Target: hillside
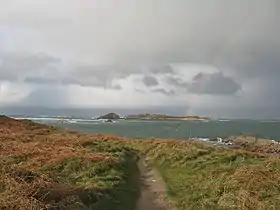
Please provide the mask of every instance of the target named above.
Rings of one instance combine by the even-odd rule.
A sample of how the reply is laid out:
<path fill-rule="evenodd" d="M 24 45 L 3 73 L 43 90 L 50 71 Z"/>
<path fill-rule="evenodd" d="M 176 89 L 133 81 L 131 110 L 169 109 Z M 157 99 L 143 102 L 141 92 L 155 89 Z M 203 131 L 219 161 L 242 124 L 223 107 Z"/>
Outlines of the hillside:
<path fill-rule="evenodd" d="M 0 209 L 19 209 L 23 210 L 38 209 L 99 209 L 103 210 L 112 209 L 120 210 L 133 209 L 139 193 L 138 178 L 139 177 L 136 164 L 136 156 L 134 151 L 124 146 L 116 137 L 99 135 L 91 136 L 68 131 L 50 126 L 40 125 L 27 120 L 15 120 L 4 117 L 0 117 Z"/>
<path fill-rule="evenodd" d="M 186 210 L 191 209 L 280 209 L 280 157 L 280 145 L 269 141 L 255 141 L 243 139 L 236 139 L 233 148 L 217 148 L 209 144 L 192 141 L 149 139 L 137 140 L 122 138 L 114 135 L 92 134 L 83 134 L 54 127 L 37 124 L 27 120 L 15 120 L 1 116 L 0 121 L 0 209 L 17 209 L 21 210 L 36 209 L 85 209 L 106 210 L 110 209 L 123 210 L 130 210 L 137 209 L 136 205 L 142 188 L 140 184 L 140 172 L 137 163 L 140 156 L 150 168 L 156 169 L 165 183 L 164 198 L 170 209 Z"/>

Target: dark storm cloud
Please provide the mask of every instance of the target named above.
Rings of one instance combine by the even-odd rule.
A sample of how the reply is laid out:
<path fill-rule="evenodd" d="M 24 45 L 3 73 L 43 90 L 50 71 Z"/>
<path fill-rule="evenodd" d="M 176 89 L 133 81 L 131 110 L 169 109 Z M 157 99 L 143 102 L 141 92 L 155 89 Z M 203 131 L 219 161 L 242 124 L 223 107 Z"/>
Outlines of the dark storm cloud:
<path fill-rule="evenodd" d="M 10 54 L 0 53 L 0 81 L 8 81 L 13 82 L 22 81 L 28 83 L 39 85 L 74 85 L 85 86 L 100 87 L 108 89 L 121 89 L 120 85 L 116 85 L 112 84 L 112 80 L 118 75 L 113 73 L 118 71 L 114 66 L 90 66 L 84 65 L 80 66 L 68 67 L 70 69 L 65 69 L 62 67 L 60 59 L 51 56 L 43 53 L 31 55 L 19 54 L 10 53 Z"/>
<path fill-rule="evenodd" d="M 170 73 L 174 73 L 173 69 L 167 65 L 155 65 L 142 68 L 140 66 L 120 65 L 96 65 L 80 64 L 63 67 L 60 59 L 44 54 L 27 55 L 19 54 L 0 54 L 1 61 L 0 70 L 0 81 L 23 81 L 26 83 L 41 85 L 77 85 L 87 87 L 101 87 L 107 89 L 121 89 L 121 85 L 114 85 L 113 82 L 116 79 L 122 79 L 134 74 L 143 74 L 152 73 L 155 75 Z M 159 84 L 156 78 L 152 76 L 143 76 L 143 83 L 148 86 L 153 86 Z"/>
<path fill-rule="evenodd" d="M 239 90 L 241 89 L 241 86 L 235 82 L 232 78 L 224 76 L 223 73 L 219 72 L 219 73 L 208 74 L 204 73 L 200 73 L 195 76 L 192 81 L 187 88 L 189 92 L 197 94 L 222 95 L 230 95 L 234 94 Z"/>
<path fill-rule="evenodd" d="M 3 80 L 10 81 L 15 81 L 22 78 L 25 75 L 33 74 L 35 75 L 39 75 L 43 72 L 54 73 L 50 71 L 54 71 L 53 65 L 55 65 L 60 62 L 60 60 L 56 58 L 49 55 L 43 53 L 30 55 L 15 54 L 7 53 L 0 53 L 0 80 L 5 81 Z"/>
<path fill-rule="evenodd" d="M 165 80 L 168 84 L 177 88 L 181 88 L 186 89 L 188 86 L 188 82 L 185 81 L 181 78 L 177 76 L 169 76 L 165 77 Z"/>
<path fill-rule="evenodd" d="M 238 90 L 241 90 L 241 86 L 237 83 L 231 78 L 226 76 L 221 72 L 211 73 L 205 73 L 201 72 L 194 76 L 191 81 L 184 81 L 182 78 L 173 76 L 169 77 L 166 77 L 165 80 L 168 84 L 174 87 L 177 92 L 177 93 L 181 92 L 186 92 L 201 95 L 231 95 L 235 94 Z"/>
<path fill-rule="evenodd" d="M 64 78 L 63 83 L 66 84 L 74 84 L 84 86 L 100 87 L 109 88 L 120 90 L 122 86 L 118 85 L 113 85 L 113 81 L 117 79 L 119 79 L 127 77 L 134 72 L 126 71 L 128 70 L 124 67 L 115 65 L 89 65 L 83 64 L 77 66 L 71 67 L 67 73 L 68 73 L 66 78 Z"/>
<path fill-rule="evenodd" d="M 143 75 L 142 81 L 144 85 L 148 87 L 157 86 L 159 83 L 157 79 L 153 76 L 151 76 L 145 75 L 144 77 Z"/>
<path fill-rule="evenodd" d="M 142 82 L 147 86 L 154 86 L 158 85 L 158 82 L 156 76 L 172 72 L 173 72 L 173 69 L 164 65 L 155 66 L 155 65 L 142 68 L 139 66 L 114 64 L 116 65 L 81 65 L 73 67 L 69 70 L 68 74 L 68 78 L 64 80 L 65 85 L 71 83 L 78 84 L 82 86 L 103 86 L 105 87 L 111 84 L 114 80 L 119 79 L 124 79 L 132 75 L 143 75 Z M 145 74 L 153 73 L 155 76 L 148 75 Z M 120 86 L 117 86 L 117 89 L 120 89 Z"/>
<path fill-rule="evenodd" d="M 156 0 L 152 1 L 146 0 L 139 1 L 129 0 L 120 0 L 119 4 L 108 4 L 103 1 L 89 1 L 81 3 L 63 0 L 43 5 L 35 3 L 31 0 L 26 0 L 27 7 L 22 8 L 13 3 L 10 9 L 14 8 L 13 13 L 6 18 L 8 11 L 4 10 L 0 22 L 10 26 L 36 29 L 40 36 L 40 43 L 45 35 L 47 41 L 46 45 L 53 46 L 55 50 L 60 47 L 62 51 L 77 51 L 77 55 L 93 58 L 101 56 L 107 58 L 107 63 L 119 63 L 127 65 L 146 64 L 154 65 L 154 63 L 163 65 L 172 62 L 185 62 L 216 65 L 220 68 L 237 72 L 239 76 L 258 77 L 262 74 L 278 74 L 280 41 L 279 35 L 280 31 L 279 15 L 280 7 L 278 0 L 237 0 L 233 1 L 215 0 L 205 2 L 194 0 Z M 123 71 L 135 72 L 141 70 L 133 67 Z M 34 13 L 29 11 L 37 10 L 42 12 Z M 155 71 L 166 72 L 164 68 Z M 111 18 L 105 18 L 108 13 Z M 78 14 L 83 11 L 84 16 Z"/>
<path fill-rule="evenodd" d="M 204 2 L 198 1 L 186 1 L 175 1 L 173 6 L 169 5 L 169 16 L 164 25 L 160 24 L 151 28 L 140 27 L 137 33 L 147 35 L 144 37 L 151 37 L 149 41 L 149 54 L 139 46 L 140 49 L 124 53 L 122 59 L 127 59 L 131 62 L 139 63 L 144 62 L 166 63 L 171 62 L 176 62 L 206 64 L 210 64 L 216 66 L 220 69 L 236 75 L 241 80 L 247 80 L 247 79 L 264 77 L 268 84 L 271 77 L 280 77 L 280 72 L 279 68 L 280 64 L 280 5 L 277 0 L 266 0 L 225 1 L 217 0 Z M 175 6 L 177 10 L 176 13 L 172 13 Z M 154 19 L 156 23 L 157 17 L 146 17 Z"/>
<path fill-rule="evenodd" d="M 264 77 L 264 79 L 268 78 L 268 77 L 272 78 L 280 76 L 280 42 L 279 46 L 271 46 L 270 48 L 259 46 L 252 47 L 248 49 L 240 49 L 233 51 L 225 53 L 217 64 L 225 68 L 231 67 L 240 75 L 246 78 L 256 78 Z"/>
<path fill-rule="evenodd" d="M 58 53 L 65 57 L 69 55 L 78 60 L 86 60 L 93 65 L 82 64 L 78 66 L 73 66 L 63 72 L 56 68 L 53 61 L 46 61 L 37 58 L 26 63 L 13 58 L 14 62 L 6 62 L 3 69 L 3 59 L 1 59 L 0 80 L 23 80 L 28 76 L 27 81 L 35 83 L 38 77 L 38 84 L 53 84 L 57 82 L 66 85 L 72 84 L 84 86 L 110 86 L 115 79 L 128 77 L 133 74 L 140 75 L 156 74 L 157 81 L 164 74 L 170 77 L 168 84 L 173 87 L 176 94 L 186 93 L 214 95 L 233 95 L 241 89 L 243 94 L 250 94 L 257 93 L 251 106 L 266 106 L 269 102 L 271 107 L 280 107 L 280 99 L 277 95 L 279 87 L 280 69 L 280 5 L 279 0 L 234 0 L 230 1 L 220 0 L 203 1 L 195 0 L 120 0 L 117 5 L 112 1 L 97 0 L 80 2 L 63 0 L 50 2 L 46 4 L 37 4 L 35 0 L 24 0 L 25 6 L 21 5 L 22 0 L 8 1 L 9 7 L 0 8 L 0 25 L 7 25 L 4 31 L 7 37 L 13 36 L 7 44 L 5 39 L 1 39 L 0 43 L 8 49 L 18 50 L 18 46 L 25 45 L 26 49 L 34 52 L 38 49 L 48 52 Z M 212 65 L 225 74 L 207 74 L 202 72 L 190 81 L 184 81 L 168 63 L 190 63 Z M 249 95 L 242 95 L 243 98 L 238 101 L 241 107 L 248 104 Z M 11 28 L 20 29 L 27 34 L 23 39 L 24 33 L 12 33 Z M 217 101 L 210 99 L 208 103 L 220 105 Z M 248 87 L 255 80 L 259 81 L 260 86 L 254 82 L 254 87 Z M 105 63 L 106 65 L 98 66 L 94 63 Z M 243 90 L 249 88 L 249 93 Z M 41 11 L 36 14 L 32 11 Z M 186 74 L 189 68 L 185 68 Z"/>
<path fill-rule="evenodd" d="M 96 76 L 99 80 L 104 81 L 110 80 L 116 78 L 125 78 L 131 75 L 134 75 L 143 74 L 143 75 L 151 73 L 155 75 L 169 74 L 175 73 L 173 69 L 168 65 L 160 65 L 162 64 L 147 66 L 136 65 L 122 64 L 115 64 L 113 65 L 83 65 L 77 66 L 73 68 L 69 71 L 69 75 L 70 75 L 76 78 L 81 78 L 85 80 L 91 78 L 96 78 Z M 147 78 L 147 80 L 151 79 L 152 78 Z M 156 81 L 156 78 L 152 79 Z"/>

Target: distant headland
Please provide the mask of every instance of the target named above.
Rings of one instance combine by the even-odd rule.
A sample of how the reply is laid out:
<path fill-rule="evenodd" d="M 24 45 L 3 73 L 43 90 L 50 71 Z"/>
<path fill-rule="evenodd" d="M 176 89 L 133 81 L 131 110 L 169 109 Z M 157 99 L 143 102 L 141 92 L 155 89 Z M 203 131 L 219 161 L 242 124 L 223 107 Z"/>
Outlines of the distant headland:
<path fill-rule="evenodd" d="M 122 117 L 119 115 L 115 113 L 109 113 L 107 114 L 106 114 L 97 118 L 97 119 L 116 120 L 120 119 L 131 120 L 174 120 L 193 121 L 197 121 L 202 120 L 202 121 L 206 120 L 210 120 L 210 118 L 209 117 L 193 116 L 174 116 L 162 114 L 149 114 L 151 113 L 140 114 L 128 115 L 124 117 Z"/>
<path fill-rule="evenodd" d="M 130 115 L 126 116 L 125 119 L 131 119 L 148 120 L 188 120 L 192 121 L 199 120 L 210 120 L 210 118 L 209 117 L 193 116 L 174 116 L 162 114 L 154 114 L 144 113 L 146 114 Z"/>

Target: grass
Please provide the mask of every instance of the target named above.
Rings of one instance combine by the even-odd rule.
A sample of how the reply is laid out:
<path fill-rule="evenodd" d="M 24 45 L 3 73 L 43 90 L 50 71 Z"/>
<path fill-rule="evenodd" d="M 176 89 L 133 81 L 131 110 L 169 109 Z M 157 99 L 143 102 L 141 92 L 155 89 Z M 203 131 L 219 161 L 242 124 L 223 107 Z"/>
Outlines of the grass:
<path fill-rule="evenodd" d="M 81 209 L 90 209 L 107 210 L 111 209 L 122 210 L 130 210 L 134 209 L 139 195 L 139 172 L 137 166 L 137 155 L 132 148 L 127 148 L 116 141 L 107 140 L 101 137 L 85 135 L 56 128 L 37 124 L 30 121 L 19 121 L 1 117 L 0 123 L 0 209 Z"/>
<path fill-rule="evenodd" d="M 74 186 L 79 189 L 76 193 L 84 205 L 85 205 L 90 209 L 96 209 L 105 210 L 110 209 L 123 210 L 134 209 L 136 199 L 137 199 L 139 191 L 138 186 L 138 173 L 133 160 L 131 161 L 128 159 L 134 157 L 129 155 L 127 157 L 123 157 L 123 160 L 114 163 L 90 162 L 80 158 L 72 158 L 58 164 L 41 167 L 40 171 L 48 175 L 56 182 L 65 184 L 69 186 Z M 101 192 L 102 196 L 97 195 Z"/>
<path fill-rule="evenodd" d="M 127 139 L 112 135 L 92 134 L 83 134 L 76 132 L 68 131 L 50 126 L 40 125 L 27 120 L 19 121 L 0 116 L 0 209 L 17 209 L 21 210 L 34 209 L 62 209 L 131 210 L 135 209 L 140 189 L 139 183 L 140 175 L 136 163 L 139 155 L 145 155 L 149 164 L 158 170 L 166 185 L 166 201 L 172 203 L 173 209 L 184 210 L 207 209 L 229 210 L 234 209 L 280 209 L 280 145 L 265 141 L 258 141 L 250 139 L 235 139 L 233 148 L 217 148 L 205 143 L 190 141 L 146 139 L 140 140 Z"/>
<path fill-rule="evenodd" d="M 157 168 L 166 183 L 167 198 L 180 210 L 197 209 L 222 209 L 226 210 L 235 209 L 280 209 L 280 161 L 279 156 L 271 155 L 264 153 L 252 153 L 250 147 L 235 149 L 214 148 L 208 145 L 191 142 L 163 141 L 133 142 L 133 146 L 144 153 L 149 157 L 149 162 L 152 166 Z"/>

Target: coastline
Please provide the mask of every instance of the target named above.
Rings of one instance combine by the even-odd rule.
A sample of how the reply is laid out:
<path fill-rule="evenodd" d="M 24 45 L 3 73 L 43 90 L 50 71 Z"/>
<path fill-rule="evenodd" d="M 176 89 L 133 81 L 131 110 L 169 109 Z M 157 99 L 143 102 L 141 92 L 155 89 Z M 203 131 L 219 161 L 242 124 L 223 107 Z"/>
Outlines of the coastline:
<path fill-rule="evenodd" d="M 156 169 L 164 182 L 159 187 L 165 203 L 172 203 L 173 209 L 182 210 L 205 209 L 257 209 L 261 207 L 265 209 L 273 207 L 277 210 L 280 206 L 279 196 L 280 190 L 280 145 L 267 141 L 251 138 L 236 138 L 234 146 L 225 148 L 214 146 L 209 142 L 202 142 L 194 140 L 184 141 L 176 139 L 140 139 L 126 138 L 115 135 L 101 134 L 87 134 L 47 125 L 38 124 L 28 120 L 16 120 L 6 117 L 0 117 L 0 209 L 18 209 L 22 210 L 46 208 L 89 209 L 105 210 L 109 209 L 124 210 L 136 210 L 141 189 L 139 183 L 141 176 L 137 165 L 139 158 L 144 156 L 148 167 Z"/>
<path fill-rule="evenodd" d="M 210 119 L 205 119 L 201 118 L 203 119 L 189 118 L 162 118 L 164 119 L 158 118 L 127 118 L 123 120 L 144 120 L 142 121 L 146 120 L 159 121 L 210 121 Z"/>
<path fill-rule="evenodd" d="M 141 114 L 137 114 L 129 115 L 122 117 L 119 115 L 115 113 L 111 112 L 96 118 L 97 119 L 114 120 L 118 120 L 122 119 L 127 120 L 159 120 L 164 121 L 164 120 L 168 121 L 171 120 L 175 120 L 182 121 L 180 120 L 187 121 L 208 120 L 210 120 L 212 119 L 208 117 L 194 116 L 174 116 L 163 114 L 153 114 L 149 113 Z"/>

